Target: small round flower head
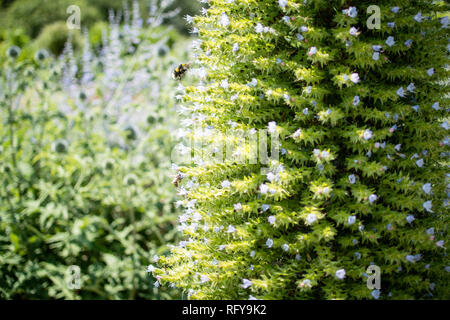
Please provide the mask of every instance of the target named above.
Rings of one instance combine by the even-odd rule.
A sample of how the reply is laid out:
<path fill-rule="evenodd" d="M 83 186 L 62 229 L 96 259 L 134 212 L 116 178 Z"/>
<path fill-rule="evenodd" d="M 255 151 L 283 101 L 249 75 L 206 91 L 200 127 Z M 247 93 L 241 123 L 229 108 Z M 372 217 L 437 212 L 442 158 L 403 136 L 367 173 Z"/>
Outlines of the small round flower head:
<path fill-rule="evenodd" d="M 285 8 L 287 5 L 287 0 L 278 0 L 278 5 L 279 3 L 280 8 Z"/>
<path fill-rule="evenodd" d="M 270 216 L 268 217 L 268 221 L 272 226 L 274 224 L 276 220 L 275 216 Z"/>
<path fill-rule="evenodd" d="M 255 28 L 256 33 L 262 33 L 264 29 L 264 28 L 261 23 L 258 23 Z"/>
<path fill-rule="evenodd" d="M 302 260 L 301 259 L 301 255 L 300 254 L 296 254 L 295 259 L 298 261 Z"/>
<path fill-rule="evenodd" d="M 400 87 L 396 92 L 399 97 L 405 97 L 405 89 L 404 91 L 403 87 Z"/>
<path fill-rule="evenodd" d="M 135 185 L 137 182 L 137 177 L 133 174 L 130 174 L 126 175 L 123 181 L 125 185 L 132 186 L 130 185 Z"/>
<path fill-rule="evenodd" d="M 348 224 L 351 225 L 355 223 L 356 221 L 356 216 L 352 216 L 354 215 L 350 216 L 349 216 L 347 220 Z"/>
<path fill-rule="evenodd" d="M 404 44 L 405 46 L 410 47 L 411 47 L 411 46 L 413 42 L 413 40 L 411 39 L 409 39 L 405 41 Z"/>
<path fill-rule="evenodd" d="M 349 34 L 353 36 L 357 36 L 358 34 L 358 29 L 354 27 L 351 27 L 349 31 Z"/>
<path fill-rule="evenodd" d="M 431 77 L 434 73 L 434 68 L 431 68 L 427 70 L 428 77 L 429 75 Z"/>
<path fill-rule="evenodd" d="M 35 61 L 37 62 L 41 62 L 45 60 L 49 55 L 46 49 L 41 49 L 37 51 L 34 57 Z"/>
<path fill-rule="evenodd" d="M 443 248 L 444 246 L 444 240 L 441 240 L 436 242 L 436 246 Z"/>
<path fill-rule="evenodd" d="M 263 194 L 267 194 L 268 190 L 269 192 L 269 187 L 265 184 L 261 184 L 259 188 L 260 189 L 260 193 Z"/>
<path fill-rule="evenodd" d="M 360 103 L 360 97 L 358 96 L 354 96 L 354 98 L 352 103 L 355 107 L 356 106 Z"/>
<path fill-rule="evenodd" d="M 414 16 L 414 20 L 420 23 L 421 21 L 422 23 L 422 19 L 423 17 L 421 12 L 419 12 Z"/>
<path fill-rule="evenodd" d="M 275 121 L 271 121 L 273 122 L 269 122 L 268 127 L 268 132 L 270 133 L 274 133 L 276 131 L 277 125 Z"/>
<path fill-rule="evenodd" d="M 59 139 L 54 142 L 53 141 L 52 148 L 53 152 L 58 153 L 65 153 L 68 151 L 68 147 L 69 145 L 67 141 L 63 139 Z"/>
<path fill-rule="evenodd" d="M 250 257 L 254 257 L 256 253 L 255 252 L 253 249 L 250 253 Z"/>
<path fill-rule="evenodd" d="M 267 238 L 266 245 L 269 249 L 270 248 L 272 247 L 274 242 L 273 241 L 270 237 L 268 240 Z"/>
<path fill-rule="evenodd" d="M 240 203 L 236 203 L 238 204 L 234 204 L 234 210 L 238 211 L 242 210 L 242 204 Z"/>
<path fill-rule="evenodd" d="M 7 56 L 13 59 L 15 59 L 20 55 L 21 49 L 19 47 L 15 46 L 12 46 L 8 48 L 6 54 L 7 52 Z"/>
<path fill-rule="evenodd" d="M 251 281 L 247 279 L 243 279 L 242 282 L 244 283 L 240 286 L 242 286 L 242 288 L 246 289 L 252 285 L 252 282 Z"/>
<path fill-rule="evenodd" d="M 338 270 L 337 270 L 335 274 L 337 278 L 342 280 L 343 279 L 345 278 L 346 273 L 345 269 L 340 269 Z"/>
<path fill-rule="evenodd" d="M 357 252 L 355 252 L 355 256 L 358 261 L 361 257 L 361 253 Z"/>
<path fill-rule="evenodd" d="M 412 93 L 414 92 L 415 87 L 414 83 L 410 83 L 407 88 L 407 92 L 408 91 Z"/>
<path fill-rule="evenodd" d="M 270 205 L 264 204 L 263 203 L 262 208 L 263 212 L 267 211 L 270 207 Z"/>
<path fill-rule="evenodd" d="M 357 9 L 358 8 L 350 6 L 352 7 L 347 8 L 349 9 L 345 9 L 341 12 L 347 16 L 352 17 L 350 18 L 355 18 L 357 15 Z"/>
<path fill-rule="evenodd" d="M 298 138 L 299 137 L 301 133 L 301 129 L 297 129 L 292 136 L 294 139 Z"/>
<path fill-rule="evenodd" d="M 432 106 L 433 109 L 437 111 L 438 110 L 440 109 L 439 102 L 435 102 Z"/>
<path fill-rule="evenodd" d="M 395 27 L 395 22 L 388 22 L 387 25 L 388 27 L 393 28 Z"/>
<path fill-rule="evenodd" d="M 422 168 L 424 164 L 424 160 L 422 159 L 420 159 L 416 161 L 416 165 L 421 168 L 421 166 Z"/>
<path fill-rule="evenodd" d="M 287 252 L 289 249 L 289 245 L 287 244 L 283 244 L 282 249 Z"/>
<path fill-rule="evenodd" d="M 159 256 L 155 254 L 153 257 L 153 262 L 156 263 L 159 261 Z"/>
<path fill-rule="evenodd" d="M 227 233 L 234 233 L 236 230 L 234 226 L 230 225 L 229 224 L 227 231 Z"/>
<path fill-rule="evenodd" d="M 227 27 L 230 23 L 230 21 L 226 13 L 222 13 L 220 16 L 219 23 L 222 27 Z"/>
<path fill-rule="evenodd" d="M 156 268 L 152 265 L 148 265 L 150 266 L 147 266 L 146 272 L 150 273 L 154 271 Z"/>

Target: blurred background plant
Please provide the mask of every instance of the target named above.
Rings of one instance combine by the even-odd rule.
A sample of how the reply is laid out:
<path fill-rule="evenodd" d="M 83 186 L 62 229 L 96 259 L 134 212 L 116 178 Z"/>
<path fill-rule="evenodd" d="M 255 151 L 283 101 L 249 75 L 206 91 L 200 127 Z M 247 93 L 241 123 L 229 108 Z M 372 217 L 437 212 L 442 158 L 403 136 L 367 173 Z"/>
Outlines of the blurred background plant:
<path fill-rule="evenodd" d="M 0 1 L 2 26 L 17 21 L 20 29 L 3 31 L 0 44 L 0 122 L 0 180 L 0 299 L 40 299 L 53 298 L 76 299 L 161 299 L 180 298 L 180 293 L 174 288 L 160 288 L 154 285 L 156 281 L 145 269 L 157 256 L 168 252 L 168 245 L 177 240 L 175 191 L 168 176 L 172 143 L 170 133 L 177 127 L 172 90 L 177 83 L 170 78 L 171 70 L 179 61 L 187 58 L 186 39 L 172 28 L 162 25 L 162 20 L 143 18 L 141 11 L 143 1 L 129 3 L 122 7 L 122 1 L 76 1 L 82 8 L 82 27 L 89 23 L 92 27 L 81 32 L 69 32 L 63 21 L 68 1 Z M 72 265 L 80 266 L 81 288 L 72 291 L 68 285 L 72 280 L 68 268 Z M 156 8 L 164 9 L 169 20 L 181 14 L 173 1 L 161 1 Z M 114 8 L 108 12 L 108 23 L 101 21 L 107 6 Z"/>

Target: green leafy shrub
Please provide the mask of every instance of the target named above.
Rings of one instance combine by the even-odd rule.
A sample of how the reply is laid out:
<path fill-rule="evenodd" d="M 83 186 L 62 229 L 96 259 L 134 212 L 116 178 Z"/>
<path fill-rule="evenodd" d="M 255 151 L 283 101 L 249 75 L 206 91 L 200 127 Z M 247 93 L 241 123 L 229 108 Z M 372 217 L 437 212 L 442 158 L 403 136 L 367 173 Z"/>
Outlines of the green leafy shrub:
<path fill-rule="evenodd" d="M 14 48 L 1 68 L 0 87 L 0 181 L 0 297 L 4 299 L 41 299 L 54 298 L 77 299 L 169 299 L 178 297 L 178 290 L 154 287 L 155 279 L 146 272 L 146 267 L 155 257 L 168 251 L 168 244 L 177 239 L 175 197 L 175 191 L 167 174 L 170 167 L 171 131 L 176 124 L 171 93 L 174 83 L 166 74 L 172 62 L 181 52 L 169 52 L 164 58 L 153 55 L 166 41 L 164 33 L 158 30 L 159 42 L 145 38 L 143 28 L 129 29 L 115 23 L 106 31 L 100 56 L 92 52 L 85 34 L 82 57 L 75 56 L 71 44 L 67 42 L 62 58 L 58 60 L 48 56 L 43 50 L 35 54 L 35 61 L 15 59 L 21 48 Z M 150 114 L 158 119 L 151 123 L 145 121 Z M 80 270 L 80 284 L 73 272 Z M 136 34 L 140 40 L 133 42 Z M 130 54 L 131 42 L 134 51 Z"/>
<path fill-rule="evenodd" d="M 46 48 L 52 53 L 57 56 L 63 52 L 65 45 L 71 35 L 74 50 L 79 50 L 82 46 L 81 33 L 77 30 L 69 30 L 65 22 L 56 22 L 45 26 L 35 42 L 35 46 L 39 48 Z"/>
<path fill-rule="evenodd" d="M 195 41 L 197 63 L 204 67 L 193 70 L 202 77 L 199 85 L 184 88 L 184 112 L 192 115 L 186 122 L 185 137 L 207 146 L 192 149 L 205 154 L 179 167 L 180 194 L 186 197 L 178 202 L 187 208 L 180 220 L 185 237 L 169 256 L 161 256 L 153 273 L 162 284 L 174 284 L 189 291 L 189 298 L 196 299 L 395 299 L 449 298 L 448 231 L 448 121 L 448 83 L 438 82 L 448 78 L 448 17 L 437 19 L 436 13 L 448 10 L 448 4 L 425 1 L 378 1 L 381 11 L 380 29 L 369 29 L 366 11 L 372 1 L 359 1 L 352 6 L 346 1 L 307 0 L 303 1 L 211 0 L 205 15 L 187 19 L 201 38 Z M 268 130 L 276 151 L 266 164 L 261 157 L 256 162 L 239 162 L 238 156 L 248 157 L 256 150 L 263 151 L 249 139 L 239 139 L 233 128 L 254 137 L 259 130 Z M 381 290 L 367 287 L 367 268 L 373 264 L 381 268 Z M 223 162 L 213 156 L 235 144 Z"/>

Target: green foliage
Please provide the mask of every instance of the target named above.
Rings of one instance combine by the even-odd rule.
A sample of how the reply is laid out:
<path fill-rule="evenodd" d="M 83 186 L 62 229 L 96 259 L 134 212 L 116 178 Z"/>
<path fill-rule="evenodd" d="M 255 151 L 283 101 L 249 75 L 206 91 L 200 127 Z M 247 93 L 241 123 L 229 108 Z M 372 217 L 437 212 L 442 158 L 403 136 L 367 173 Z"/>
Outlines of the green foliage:
<path fill-rule="evenodd" d="M 52 53 L 57 56 L 63 52 L 64 47 L 70 36 L 71 36 L 73 47 L 75 51 L 79 50 L 82 46 L 82 42 L 80 32 L 77 30 L 69 30 L 67 27 L 65 22 L 56 22 L 45 26 L 39 36 L 34 43 L 37 48 L 46 48 Z"/>
<path fill-rule="evenodd" d="M 131 35 L 114 24 L 106 33 L 110 37 L 104 40 L 103 55 L 94 55 L 85 41 L 82 57 L 74 57 L 71 45 L 66 45 L 63 59 L 46 58 L 42 51 L 34 60 L 19 60 L 8 57 L 1 67 L 0 96 L 0 184 L 0 297 L 4 299 L 42 299 L 53 298 L 76 299 L 168 299 L 178 297 L 176 289 L 154 287 L 155 279 L 146 272 L 146 266 L 153 260 L 153 256 L 168 252 L 167 244 L 178 238 L 174 223 L 177 216 L 174 204 L 175 191 L 167 174 L 170 164 L 171 139 L 170 132 L 175 123 L 170 92 L 175 82 L 167 77 L 167 70 L 182 51 L 170 52 L 163 58 L 153 54 L 167 41 L 161 29 L 148 40 L 151 31 L 141 32 L 142 36 L 130 55 Z M 81 273 L 81 288 L 73 290 L 67 285 L 71 282 L 70 265 L 79 266 Z M 152 122 L 145 121 L 150 114 L 157 118 Z"/>
<path fill-rule="evenodd" d="M 349 1 L 300 0 L 245 0 L 239 1 L 211 0 L 206 15 L 193 17 L 193 22 L 199 33 L 195 65 L 207 68 L 199 85 L 185 87 L 183 112 L 191 112 L 186 124 L 216 131 L 209 135 L 187 131 L 186 136 L 198 143 L 224 142 L 228 146 L 236 142 L 236 136 L 226 131 L 233 128 L 249 132 L 253 129 L 267 129 L 280 136 L 280 157 L 267 164 L 240 163 L 230 157 L 222 162 L 213 161 L 215 152 L 204 151 L 206 155 L 201 161 L 179 167 L 181 204 L 187 209 L 180 219 L 185 238 L 168 256 L 161 256 L 153 273 L 162 284 L 173 284 L 188 291 L 191 299 L 449 299 L 448 222 L 448 107 L 448 65 L 448 20 L 436 18 L 436 13 L 448 11 L 448 3 L 428 1 L 378 1 L 381 11 L 381 29 L 368 29 L 366 9 L 372 1 L 358 1 L 354 12 Z M 371 263 L 381 267 L 381 291 L 368 289 L 366 270 Z M 248 156 L 254 146 L 249 140 L 239 140 L 240 155 Z"/>

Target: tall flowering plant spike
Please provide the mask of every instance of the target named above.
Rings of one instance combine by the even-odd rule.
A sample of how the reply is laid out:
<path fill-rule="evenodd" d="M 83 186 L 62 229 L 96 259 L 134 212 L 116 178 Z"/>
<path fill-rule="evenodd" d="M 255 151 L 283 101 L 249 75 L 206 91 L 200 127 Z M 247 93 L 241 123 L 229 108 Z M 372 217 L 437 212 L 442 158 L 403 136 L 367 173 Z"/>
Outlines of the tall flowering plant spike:
<path fill-rule="evenodd" d="M 448 41 L 448 18 L 438 13 L 448 11 L 448 5 L 431 1 L 377 1 L 380 11 L 380 26 L 373 28 L 366 12 L 372 1 L 357 2 L 310 0 L 211 0 L 200 16 L 186 18 L 200 38 L 194 42 L 197 73 L 201 79 L 198 85 L 184 88 L 182 113 L 192 112 L 183 123 L 188 127 L 183 134 L 198 139 L 206 137 L 195 133 L 194 125 L 214 130 L 213 138 L 227 143 L 236 136 L 225 133 L 232 127 L 251 134 L 263 129 L 279 135 L 279 160 L 248 162 L 210 160 L 217 153 L 202 149 L 207 156 L 183 166 L 174 166 L 182 178 L 177 184 L 184 199 L 177 203 L 186 208 L 179 220 L 185 239 L 172 249 L 172 254 L 158 259 L 159 268 L 151 268 L 160 283 L 184 288 L 192 299 L 371 299 L 448 298 L 449 265 L 447 257 L 448 235 L 446 227 L 448 220 L 448 95 Z M 247 156 L 254 146 L 251 139 L 240 144 L 239 154 Z M 373 280 L 369 266 L 378 266 L 381 274 L 380 286 Z"/>

